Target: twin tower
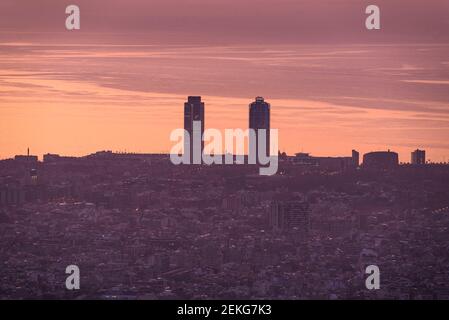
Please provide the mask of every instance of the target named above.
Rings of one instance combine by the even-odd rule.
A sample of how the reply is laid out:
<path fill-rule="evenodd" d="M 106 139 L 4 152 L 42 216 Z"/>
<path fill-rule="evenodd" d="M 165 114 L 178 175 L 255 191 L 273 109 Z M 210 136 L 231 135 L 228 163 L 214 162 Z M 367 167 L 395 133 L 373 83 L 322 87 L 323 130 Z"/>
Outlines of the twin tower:
<path fill-rule="evenodd" d="M 255 150 L 258 156 L 259 138 L 259 129 L 265 129 L 264 133 L 265 135 L 266 146 L 265 150 L 268 157 L 270 154 L 270 104 L 264 101 L 264 97 L 256 97 L 254 102 L 249 105 L 249 129 L 253 129 L 256 133 L 255 146 L 251 146 L 252 141 L 250 140 L 249 150 Z M 189 96 L 187 101 L 184 105 L 184 128 L 189 134 L 189 136 L 184 138 L 190 139 L 189 148 L 190 146 L 190 156 L 194 155 L 194 148 L 193 137 L 199 134 L 202 138 L 203 136 L 205 125 L 205 104 L 201 100 L 201 96 Z M 201 154 L 203 154 L 204 146 L 204 141 L 201 139 Z M 202 126 L 194 126 L 194 121 L 200 121 Z"/>

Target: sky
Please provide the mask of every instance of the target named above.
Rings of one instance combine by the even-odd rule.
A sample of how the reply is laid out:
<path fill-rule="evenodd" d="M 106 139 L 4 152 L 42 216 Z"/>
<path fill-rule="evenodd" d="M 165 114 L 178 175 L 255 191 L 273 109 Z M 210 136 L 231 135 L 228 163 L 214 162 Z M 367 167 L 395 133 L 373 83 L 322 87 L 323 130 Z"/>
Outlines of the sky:
<path fill-rule="evenodd" d="M 168 152 L 173 144 L 169 139 L 170 131 L 183 126 L 183 104 L 188 95 L 201 95 L 206 104 L 206 128 L 248 128 L 248 104 L 260 94 L 271 104 L 271 125 L 278 129 L 280 149 L 290 154 L 301 151 L 319 155 L 350 155 L 352 148 L 364 152 L 389 149 L 399 152 L 401 161 L 409 162 L 411 150 L 424 148 L 432 161 L 449 161 L 449 1 L 341 0 L 306 1 L 294 0 L 148 0 L 99 0 L 66 2 L 57 0 L 1 0 L 0 5 L 0 159 L 25 153 L 27 148 L 39 156 L 47 152 L 68 155 L 83 155 L 100 150 L 139 152 Z M 79 5 L 81 12 L 81 30 L 69 31 L 65 29 L 65 7 L 69 4 Z M 368 31 L 365 27 L 365 9 L 368 4 L 377 4 L 381 11 L 381 30 Z"/>

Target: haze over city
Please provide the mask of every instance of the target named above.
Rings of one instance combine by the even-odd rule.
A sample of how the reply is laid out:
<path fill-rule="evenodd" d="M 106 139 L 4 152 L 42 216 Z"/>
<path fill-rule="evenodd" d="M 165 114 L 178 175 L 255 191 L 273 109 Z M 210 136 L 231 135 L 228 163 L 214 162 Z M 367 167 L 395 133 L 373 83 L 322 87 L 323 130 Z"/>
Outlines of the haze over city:
<path fill-rule="evenodd" d="M 0 300 L 156 300 L 144 306 L 146 314 L 211 319 L 255 315 L 286 319 L 305 311 L 299 300 L 449 300 L 449 1 L 387 0 L 95 0 L 0 0 Z M 313 314 L 327 309 L 336 315 L 337 305 L 320 309 L 313 303 Z M 117 315 L 111 304 L 105 309 Z M 289 300 L 295 304 L 277 304 Z"/>

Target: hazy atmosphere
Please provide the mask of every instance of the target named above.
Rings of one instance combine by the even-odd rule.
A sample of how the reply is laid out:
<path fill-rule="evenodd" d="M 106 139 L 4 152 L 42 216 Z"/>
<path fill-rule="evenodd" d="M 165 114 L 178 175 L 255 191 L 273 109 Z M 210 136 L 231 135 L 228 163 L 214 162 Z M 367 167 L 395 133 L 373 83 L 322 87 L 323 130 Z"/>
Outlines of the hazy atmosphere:
<path fill-rule="evenodd" d="M 102 149 L 136 152 L 169 152 L 171 145 L 169 135 L 171 130 L 182 127 L 182 105 L 188 95 L 202 95 L 206 105 L 206 128 L 246 128 L 248 104 L 259 94 L 272 104 L 272 128 L 279 128 L 279 147 L 288 153 L 304 151 L 319 155 L 345 155 L 354 147 L 362 152 L 391 149 L 399 152 L 401 161 L 409 161 L 409 152 L 415 148 L 426 148 L 430 161 L 447 161 L 449 154 L 449 89 L 448 1 L 427 1 L 425 9 L 420 1 L 375 1 L 381 9 L 381 30 L 369 31 L 364 27 L 366 1 L 331 1 L 207 1 L 197 0 L 175 1 L 76 1 L 81 11 L 81 30 L 65 30 L 65 3 L 58 1 L 6 1 L 0 3 L 0 159 L 27 152 L 27 146 L 37 156 L 49 152 L 72 155 L 82 155 Z"/>

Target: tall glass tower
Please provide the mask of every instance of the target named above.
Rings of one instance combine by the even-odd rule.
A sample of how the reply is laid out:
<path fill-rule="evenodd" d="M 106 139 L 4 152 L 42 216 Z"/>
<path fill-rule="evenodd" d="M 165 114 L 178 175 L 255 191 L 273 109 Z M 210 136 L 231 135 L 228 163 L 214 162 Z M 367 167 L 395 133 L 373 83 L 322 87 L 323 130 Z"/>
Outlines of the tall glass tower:
<path fill-rule="evenodd" d="M 184 138 L 184 152 L 190 149 L 190 164 L 200 164 L 202 161 L 202 155 L 204 148 L 203 134 L 204 132 L 204 102 L 201 101 L 201 96 L 189 96 L 187 101 L 184 105 L 184 129 L 190 134 Z M 195 126 L 194 121 L 196 124 Z"/>
<path fill-rule="evenodd" d="M 256 154 L 256 159 L 258 159 L 259 149 L 259 129 L 265 129 L 265 148 L 266 148 L 264 153 L 266 156 L 270 156 L 270 104 L 264 101 L 264 97 L 256 97 L 254 102 L 249 105 L 249 128 L 254 130 L 256 134 L 256 139 L 250 139 L 249 144 L 249 149 L 248 154 L 250 154 L 251 150 L 255 150 Z M 255 144 L 255 146 L 252 145 Z"/>

